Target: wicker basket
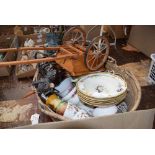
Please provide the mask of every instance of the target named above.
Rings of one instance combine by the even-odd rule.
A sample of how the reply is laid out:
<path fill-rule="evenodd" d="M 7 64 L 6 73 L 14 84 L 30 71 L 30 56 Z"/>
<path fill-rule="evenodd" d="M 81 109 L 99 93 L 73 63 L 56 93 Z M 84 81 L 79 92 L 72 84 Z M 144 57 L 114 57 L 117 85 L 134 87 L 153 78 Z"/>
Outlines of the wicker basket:
<path fill-rule="evenodd" d="M 37 93 L 37 91 L 35 87 L 32 87 L 32 88 L 36 93 L 36 94 L 38 101 L 38 106 L 41 111 L 45 114 L 49 116 L 50 116 L 53 121 L 65 120 L 69 120 L 69 119 L 62 116 L 56 113 L 50 109 L 47 105 L 43 103 Z M 39 77 L 39 73 L 38 75 L 39 71 L 37 70 L 33 78 L 33 81 L 37 81 Z"/>
<path fill-rule="evenodd" d="M 128 111 L 135 111 L 138 107 L 140 102 L 141 96 L 141 89 L 139 83 L 135 77 L 131 72 L 121 68 L 117 66 L 116 62 L 113 58 L 109 57 L 108 56 L 108 60 L 105 66 L 107 71 L 114 72 L 114 73 L 119 75 L 124 79 L 126 80 L 128 87 L 128 91 L 127 95 L 125 99 L 125 101 L 128 105 Z M 45 104 L 41 101 L 38 95 L 37 94 L 38 100 L 38 102 L 40 110 L 45 114 L 51 117 L 54 121 L 63 120 L 69 120 L 69 119 L 62 116 L 58 114 L 53 111 Z M 38 78 L 38 69 L 36 72 L 33 80 L 36 81 Z M 33 87 L 33 88 L 35 91 L 37 90 Z"/>
<path fill-rule="evenodd" d="M 108 71 L 115 72 L 115 74 L 117 74 L 123 78 L 127 83 L 128 88 L 127 89 L 128 92 L 126 97 L 125 100 L 125 101 L 128 105 L 128 111 L 134 111 L 138 108 L 141 98 L 141 89 L 140 85 L 138 81 L 134 75 L 133 73 L 128 70 L 118 67 L 116 63 L 115 59 L 114 59 L 110 57 L 109 57 L 105 67 Z"/>

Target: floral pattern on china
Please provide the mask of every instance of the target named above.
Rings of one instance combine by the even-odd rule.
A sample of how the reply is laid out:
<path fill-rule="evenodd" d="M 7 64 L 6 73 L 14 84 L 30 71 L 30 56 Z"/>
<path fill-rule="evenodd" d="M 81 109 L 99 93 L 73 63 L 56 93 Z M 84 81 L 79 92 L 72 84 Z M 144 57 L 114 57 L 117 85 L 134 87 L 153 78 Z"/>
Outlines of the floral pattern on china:
<path fill-rule="evenodd" d="M 109 73 L 103 72 L 105 73 L 100 73 L 92 74 L 82 77 L 77 83 L 77 87 L 79 90 L 81 92 L 86 95 L 96 98 L 108 98 L 115 97 L 124 93 L 127 89 L 127 85 L 126 83 L 120 76 L 112 74 L 113 73 Z"/>

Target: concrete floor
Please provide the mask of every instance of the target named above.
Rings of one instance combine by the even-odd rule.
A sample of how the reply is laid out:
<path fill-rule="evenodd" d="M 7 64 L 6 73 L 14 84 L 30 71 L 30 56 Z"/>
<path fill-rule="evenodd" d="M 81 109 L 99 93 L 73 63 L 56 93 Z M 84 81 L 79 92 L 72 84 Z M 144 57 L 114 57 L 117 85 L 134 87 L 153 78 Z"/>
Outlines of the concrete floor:
<path fill-rule="evenodd" d="M 149 83 L 147 81 L 147 77 L 150 65 L 150 59 L 143 54 L 141 53 L 135 52 L 131 52 L 125 51 L 121 49 L 121 45 L 118 45 L 118 49 L 116 50 L 113 48 L 111 48 L 110 55 L 111 56 L 116 59 L 118 65 L 121 66 L 125 67 L 131 70 L 135 75 L 139 81 L 142 89 L 142 97 L 138 110 L 155 108 L 155 85 L 149 85 Z M 27 92 L 31 90 L 31 84 L 32 80 L 31 78 L 27 79 L 24 79 L 20 80 L 15 77 L 14 72 L 14 68 L 10 77 L 0 78 L 0 101 L 9 100 L 14 100 L 21 99 Z"/>

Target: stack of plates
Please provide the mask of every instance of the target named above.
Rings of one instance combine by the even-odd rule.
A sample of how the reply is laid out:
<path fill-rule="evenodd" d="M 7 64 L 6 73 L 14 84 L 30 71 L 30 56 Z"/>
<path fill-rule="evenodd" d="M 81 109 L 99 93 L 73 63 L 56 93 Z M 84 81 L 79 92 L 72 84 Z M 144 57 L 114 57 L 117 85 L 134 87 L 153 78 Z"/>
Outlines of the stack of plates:
<path fill-rule="evenodd" d="M 83 77 L 78 81 L 76 86 L 77 88 L 77 92 L 81 101 L 89 105 L 96 106 L 103 106 L 113 104 L 117 104 L 121 102 L 126 96 L 127 92 L 127 85 L 126 83 L 120 76 L 109 73 L 103 72 L 105 73 L 97 73 L 88 75 Z"/>

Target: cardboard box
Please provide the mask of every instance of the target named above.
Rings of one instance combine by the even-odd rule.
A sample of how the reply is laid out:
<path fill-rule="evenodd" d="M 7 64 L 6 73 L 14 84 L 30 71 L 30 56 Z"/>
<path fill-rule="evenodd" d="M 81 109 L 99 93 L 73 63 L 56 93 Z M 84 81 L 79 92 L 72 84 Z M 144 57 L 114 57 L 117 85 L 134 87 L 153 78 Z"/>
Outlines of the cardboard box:
<path fill-rule="evenodd" d="M 142 110 L 129 112 L 116 114 L 115 115 L 99 117 L 82 120 L 63 121 L 57 122 L 43 123 L 35 125 L 32 125 L 21 127 L 18 128 L 29 129 L 152 129 L 153 127 L 155 113 L 155 109 L 150 109 L 148 110 Z"/>
<path fill-rule="evenodd" d="M 132 26 L 130 34 L 128 41 L 128 45 L 129 44 L 133 46 L 143 53 L 149 57 L 153 53 L 155 53 L 155 26 L 151 25 L 144 26 L 142 25 L 135 25 L 137 26 Z"/>
<path fill-rule="evenodd" d="M 7 48 L 11 47 L 9 48 L 15 47 L 19 46 L 18 45 L 17 37 L 13 36 L 8 37 L 6 36 L 2 38 L 0 38 L 0 40 L 3 40 L 3 42 L 0 42 L 2 44 L 1 47 L 2 48 Z M 2 61 L 1 59 L 0 62 L 5 61 L 3 62 L 12 61 L 16 59 L 16 53 L 14 52 L 7 52 L 4 57 Z M 0 67 L 0 77 L 5 76 L 9 76 L 12 68 L 11 66 L 6 66 L 8 67 Z M 11 42 L 9 47 L 5 46 L 3 46 L 3 44 L 5 40 L 5 39 L 9 38 L 10 38 Z"/>

